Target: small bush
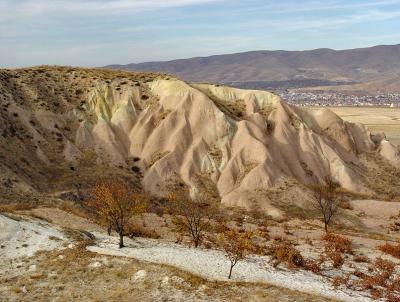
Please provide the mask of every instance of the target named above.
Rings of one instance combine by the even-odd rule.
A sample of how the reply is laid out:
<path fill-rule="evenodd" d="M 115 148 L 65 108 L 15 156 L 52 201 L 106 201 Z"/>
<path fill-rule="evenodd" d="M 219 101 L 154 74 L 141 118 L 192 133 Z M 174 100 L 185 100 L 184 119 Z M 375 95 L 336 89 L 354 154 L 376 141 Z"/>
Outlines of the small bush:
<path fill-rule="evenodd" d="M 317 261 L 311 259 L 307 259 L 309 260 L 304 261 L 304 267 L 305 269 L 314 273 L 317 274 L 321 272 L 321 263 Z"/>
<path fill-rule="evenodd" d="M 362 255 L 358 255 L 356 256 L 355 256 L 353 260 L 356 262 L 361 263 L 369 263 L 370 261 L 368 257 Z"/>
<path fill-rule="evenodd" d="M 379 249 L 380 250 L 385 253 L 397 258 L 400 259 L 400 244 L 396 245 L 392 245 L 392 244 L 386 242 L 384 245 L 378 247 Z"/>
<path fill-rule="evenodd" d="M 348 238 L 338 235 L 331 233 L 326 233 L 320 238 L 326 242 L 324 247 L 326 256 L 332 261 L 333 267 L 338 268 L 342 266 L 344 262 L 343 253 L 353 254 L 352 246 L 352 242 Z"/>
<path fill-rule="evenodd" d="M 129 224 L 126 228 L 126 232 L 130 238 L 139 237 L 145 238 L 149 238 L 158 239 L 162 237 L 154 230 L 156 229 L 148 229 L 141 225 L 137 225 Z"/>
<path fill-rule="evenodd" d="M 331 233 L 328 233 L 323 235 L 321 239 L 326 242 L 326 246 L 329 246 L 342 253 L 353 254 L 352 245 L 352 243 L 350 239 L 346 238 L 346 237 Z"/>
<path fill-rule="evenodd" d="M 343 285 L 347 287 L 349 286 L 349 276 L 345 275 L 347 276 L 335 276 L 332 280 L 332 285 L 336 288 L 341 287 L 339 286 Z"/>
<path fill-rule="evenodd" d="M 276 266 L 282 263 L 286 263 L 289 268 L 300 267 L 304 266 L 304 261 L 303 257 L 300 252 L 296 249 L 292 243 L 288 241 L 281 242 L 275 242 L 270 249 L 270 255 L 272 256 L 272 260 L 274 261 L 273 265 Z"/>
<path fill-rule="evenodd" d="M 353 208 L 350 203 L 349 201 L 342 201 L 339 205 L 340 208 L 344 209 L 353 210 Z"/>
<path fill-rule="evenodd" d="M 400 290 L 399 285 L 399 280 L 394 277 L 395 268 L 395 264 L 393 262 L 379 258 L 369 267 L 368 271 L 371 273 L 360 276 L 360 280 L 355 283 L 363 288 L 370 291 L 372 296 L 377 299 L 387 296 L 395 297 L 394 292 Z"/>

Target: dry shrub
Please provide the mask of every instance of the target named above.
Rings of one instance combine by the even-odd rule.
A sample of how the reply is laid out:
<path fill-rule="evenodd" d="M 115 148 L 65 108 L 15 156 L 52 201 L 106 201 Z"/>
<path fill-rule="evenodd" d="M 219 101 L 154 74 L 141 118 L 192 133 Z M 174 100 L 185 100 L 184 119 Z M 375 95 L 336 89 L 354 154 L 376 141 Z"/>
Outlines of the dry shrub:
<path fill-rule="evenodd" d="M 333 233 L 328 233 L 323 235 L 321 239 L 331 246 L 336 250 L 341 252 L 342 253 L 353 254 L 352 245 L 352 244 L 351 240 L 343 236 L 338 235 Z"/>
<path fill-rule="evenodd" d="M 398 302 L 400 295 L 400 277 L 395 275 L 395 264 L 390 261 L 379 258 L 375 260 L 373 264 L 368 267 L 368 272 L 363 272 L 359 270 L 356 270 L 351 273 L 346 274 L 332 278 L 332 285 L 336 288 L 342 285 L 346 286 L 347 288 L 362 289 L 366 291 L 369 291 L 373 299 L 383 299 L 380 301 Z"/>
<path fill-rule="evenodd" d="M 274 242 L 270 249 L 269 253 L 271 256 L 273 261 L 273 265 L 276 266 L 284 262 L 289 268 L 302 267 L 304 264 L 304 259 L 300 252 L 295 248 L 292 242 L 286 241 L 280 242 Z"/>
<path fill-rule="evenodd" d="M 266 226 L 259 226 L 257 230 L 257 235 L 263 239 L 267 241 L 271 240 L 270 239 L 269 231 Z"/>
<path fill-rule="evenodd" d="M 380 250 L 385 253 L 397 258 L 400 259 L 400 244 L 396 245 L 391 244 L 386 242 L 384 245 L 378 247 L 379 249 Z"/>
<path fill-rule="evenodd" d="M 332 280 L 332 285 L 336 288 L 341 287 L 339 286 L 343 285 L 348 288 L 350 280 L 350 276 L 349 275 L 345 275 L 343 276 L 335 276 Z"/>
<path fill-rule="evenodd" d="M 387 299 L 387 302 L 400 302 L 400 297 L 399 295 L 389 294 L 388 295 L 386 299 Z"/>
<path fill-rule="evenodd" d="M 342 255 L 339 251 L 333 250 L 332 251 L 328 251 L 326 252 L 329 258 L 331 259 L 333 267 L 336 268 L 337 268 L 341 267 L 344 263 L 344 259 Z"/>
<path fill-rule="evenodd" d="M 345 237 L 331 233 L 325 233 L 321 239 L 325 241 L 324 249 L 326 255 L 332 262 L 334 268 L 338 268 L 342 266 L 344 262 L 343 253 L 353 254 L 352 245 L 351 240 Z"/>
<path fill-rule="evenodd" d="M 370 291 L 372 296 L 376 299 L 385 297 L 390 297 L 393 302 L 400 292 L 400 288 L 399 277 L 396 277 L 394 273 L 395 271 L 395 264 L 392 262 L 381 258 L 377 258 L 374 262 L 369 268 L 370 274 L 366 274 L 360 277 L 360 279 L 355 283 L 360 286 L 364 289 Z M 396 291 L 398 293 L 395 295 Z"/>
<path fill-rule="evenodd" d="M 358 263 L 368 263 L 370 262 L 369 258 L 363 255 L 356 255 L 353 260 Z"/>
<path fill-rule="evenodd" d="M 148 229 L 141 225 L 128 224 L 126 227 L 126 234 L 131 238 L 137 237 L 148 238 L 158 239 L 162 237 L 154 230 L 156 229 Z"/>
<path fill-rule="evenodd" d="M 321 272 L 321 262 L 319 262 L 315 260 L 311 259 L 308 259 L 304 261 L 304 265 L 303 265 L 305 269 L 314 273 L 317 274 Z"/>
<path fill-rule="evenodd" d="M 339 205 L 340 208 L 344 209 L 353 210 L 353 208 L 350 203 L 349 201 L 345 200 L 343 200 Z"/>
<path fill-rule="evenodd" d="M 390 228 L 390 232 L 391 231 L 397 232 L 400 231 L 400 222 L 392 222 L 394 223 L 390 226 L 389 230 Z"/>

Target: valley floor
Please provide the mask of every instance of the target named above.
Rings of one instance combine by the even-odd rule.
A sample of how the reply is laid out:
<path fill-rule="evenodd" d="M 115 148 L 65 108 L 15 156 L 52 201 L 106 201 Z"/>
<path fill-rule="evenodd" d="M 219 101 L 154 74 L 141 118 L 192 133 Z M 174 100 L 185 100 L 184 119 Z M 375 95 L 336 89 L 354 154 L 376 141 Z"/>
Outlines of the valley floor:
<path fill-rule="evenodd" d="M 2 230 L 0 260 L 0 301 L 179 301 L 243 301 L 246 297 L 251 301 L 333 301 L 330 299 L 321 297 L 316 293 L 309 294 L 260 282 L 237 282 L 244 279 L 242 273 L 236 277 L 234 282 L 227 282 L 222 273 L 225 265 L 221 254 L 216 251 L 195 250 L 169 243 L 146 239 L 128 240 L 129 247 L 120 250 L 114 245 L 116 238 L 97 233 L 98 239 L 92 242 L 81 233 L 63 229 L 68 234 L 62 235 L 59 227 L 46 222 L 21 216 L 0 216 L 0 223 Z M 201 274 L 205 277 L 215 277 L 208 279 L 185 272 L 202 267 Z M 238 267 L 238 271 L 244 268 L 248 265 L 252 266 L 251 261 Z M 26 243 L 26 238 L 31 237 L 35 239 Z M 216 263 L 220 265 L 221 273 L 218 267 L 212 267 Z M 91 251 L 107 254 L 103 255 Z M 265 281 L 261 277 L 259 281 Z"/>
<path fill-rule="evenodd" d="M 28 213 L 0 215 L 0 226 L 2 230 L 0 237 L 0 301 L 82 301 L 241 301 L 245 300 L 254 301 L 372 301 L 367 292 L 348 289 L 344 287 L 334 288 L 329 278 L 341 273 L 333 270 L 323 276 L 300 269 L 290 270 L 282 266 L 273 267 L 267 256 L 253 256 L 244 261 L 238 263 L 234 269 L 232 281 L 227 279 L 229 264 L 222 252 L 212 249 L 194 248 L 165 239 L 126 238 L 126 247 L 120 250 L 117 245 L 118 239 L 114 236 L 108 236 L 96 225 L 85 219 L 57 209 L 41 208 Z M 366 250 L 365 240 L 356 237 L 356 245 Z M 46 215 L 53 217 L 52 222 Z M 96 237 L 90 239 L 90 233 Z"/>

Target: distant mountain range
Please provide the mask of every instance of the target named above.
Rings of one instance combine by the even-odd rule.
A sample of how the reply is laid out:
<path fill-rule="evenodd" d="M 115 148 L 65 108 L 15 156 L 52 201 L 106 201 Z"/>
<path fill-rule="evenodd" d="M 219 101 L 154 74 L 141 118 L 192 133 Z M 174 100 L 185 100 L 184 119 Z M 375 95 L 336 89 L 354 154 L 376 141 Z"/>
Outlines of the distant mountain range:
<path fill-rule="evenodd" d="M 322 90 L 330 89 L 346 91 L 356 91 L 372 92 L 381 91 L 400 92 L 400 44 L 398 45 L 387 45 L 345 50 L 319 49 L 304 51 L 255 51 L 240 53 L 183 59 L 161 62 L 149 62 L 136 64 L 118 65 L 109 65 L 108 68 L 144 71 L 157 71 L 171 73 L 189 82 L 207 82 L 225 84 L 245 88 L 264 88 L 268 89 L 316 87 Z"/>

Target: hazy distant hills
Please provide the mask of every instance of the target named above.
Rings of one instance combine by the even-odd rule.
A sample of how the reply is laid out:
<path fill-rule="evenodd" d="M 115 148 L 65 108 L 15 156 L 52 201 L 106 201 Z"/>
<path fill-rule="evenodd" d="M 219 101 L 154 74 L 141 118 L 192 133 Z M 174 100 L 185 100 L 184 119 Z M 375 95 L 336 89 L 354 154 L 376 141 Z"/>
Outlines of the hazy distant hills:
<path fill-rule="evenodd" d="M 149 62 L 136 64 L 118 65 L 111 65 L 106 67 L 128 70 L 153 71 L 160 71 L 174 74 L 185 80 L 193 82 L 203 82 L 224 83 L 245 88 L 288 88 L 347 85 L 339 89 L 346 90 L 354 86 L 358 90 L 364 90 L 387 89 L 391 91 L 400 90 L 400 44 L 398 45 L 387 45 L 347 50 L 319 49 L 304 51 L 254 51 L 241 53 L 192 58 L 161 62 Z"/>

